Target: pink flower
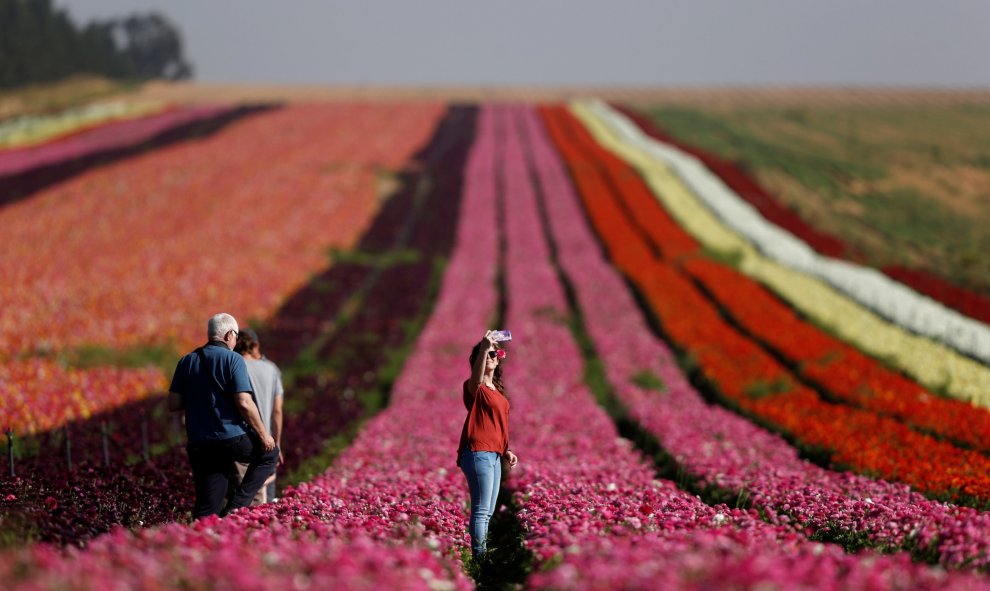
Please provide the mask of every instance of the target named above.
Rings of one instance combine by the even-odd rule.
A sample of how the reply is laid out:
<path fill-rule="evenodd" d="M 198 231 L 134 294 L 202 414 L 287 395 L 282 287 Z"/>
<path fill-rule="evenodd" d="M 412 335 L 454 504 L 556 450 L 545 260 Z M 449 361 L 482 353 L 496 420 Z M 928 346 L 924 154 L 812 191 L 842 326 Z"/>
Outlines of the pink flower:
<path fill-rule="evenodd" d="M 497 349 L 497 351 L 496 355 L 497 359 L 501 360 L 507 357 L 507 352 L 503 349 Z"/>

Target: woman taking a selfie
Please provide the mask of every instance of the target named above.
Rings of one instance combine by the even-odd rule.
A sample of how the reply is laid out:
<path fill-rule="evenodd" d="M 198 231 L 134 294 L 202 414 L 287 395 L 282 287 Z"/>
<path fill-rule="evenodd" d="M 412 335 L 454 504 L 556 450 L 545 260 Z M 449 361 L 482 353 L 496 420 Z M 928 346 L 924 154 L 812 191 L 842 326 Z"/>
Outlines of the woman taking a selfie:
<path fill-rule="evenodd" d="M 505 358 L 505 350 L 497 347 L 493 337 L 493 331 L 489 330 L 481 341 L 473 348 L 470 356 L 471 376 L 463 384 L 463 400 L 468 412 L 462 431 L 458 448 L 458 465 L 465 474 L 471 497 L 470 533 L 473 556 L 477 557 L 487 552 L 486 541 L 489 522 L 494 512 L 501 480 L 501 459 L 505 459 L 510 469 L 516 465 L 518 459 L 508 448 L 509 429 L 508 420 L 510 403 L 504 392 L 501 365 Z"/>

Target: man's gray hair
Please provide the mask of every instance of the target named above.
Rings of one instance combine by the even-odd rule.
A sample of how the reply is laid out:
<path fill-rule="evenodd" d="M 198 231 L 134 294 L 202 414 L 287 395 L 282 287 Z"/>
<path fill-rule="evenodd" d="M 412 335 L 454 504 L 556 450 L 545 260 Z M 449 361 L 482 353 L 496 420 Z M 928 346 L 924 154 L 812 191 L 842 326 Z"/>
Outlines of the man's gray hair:
<path fill-rule="evenodd" d="M 208 323 L 208 340 L 223 340 L 226 334 L 231 330 L 238 331 L 238 325 L 236 320 L 232 315 L 225 313 L 219 313 L 211 317 Z"/>

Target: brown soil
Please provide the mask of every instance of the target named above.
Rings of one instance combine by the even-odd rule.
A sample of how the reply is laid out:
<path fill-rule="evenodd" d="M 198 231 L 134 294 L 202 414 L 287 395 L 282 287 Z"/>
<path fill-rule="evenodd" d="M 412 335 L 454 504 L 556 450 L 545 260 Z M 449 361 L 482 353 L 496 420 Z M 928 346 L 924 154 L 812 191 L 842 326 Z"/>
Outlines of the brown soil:
<path fill-rule="evenodd" d="M 875 184 L 875 188 L 882 192 L 902 187 L 911 187 L 948 208 L 958 214 L 979 219 L 990 219 L 990 170 L 982 169 L 966 166 L 956 166 L 949 168 L 933 166 L 922 170 L 900 166 L 892 169 L 889 177 Z"/>
<path fill-rule="evenodd" d="M 77 76 L 56 83 L 27 86 L 0 92 L 0 120 L 29 115 L 38 115 L 57 111 L 113 96 L 119 97 L 129 92 L 130 87 L 101 78 L 89 76 Z"/>
<path fill-rule="evenodd" d="M 585 97 L 596 97 L 638 105 L 681 104 L 696 106 L 794 106 L 990 104 L 990 89 L 900 89 L 884 88 L 868 89 L 771 87 L 767 88 L 662 88 L 570 87 L 549 88 L 531 87 L 433 87 L 339 86 L 286 86 L 153 82 L 145 85 L 136 96 L 180 102 L 284 102 L 345 101 L 435 100 L 452 101 L 508 101 L 553 102 Z"/>

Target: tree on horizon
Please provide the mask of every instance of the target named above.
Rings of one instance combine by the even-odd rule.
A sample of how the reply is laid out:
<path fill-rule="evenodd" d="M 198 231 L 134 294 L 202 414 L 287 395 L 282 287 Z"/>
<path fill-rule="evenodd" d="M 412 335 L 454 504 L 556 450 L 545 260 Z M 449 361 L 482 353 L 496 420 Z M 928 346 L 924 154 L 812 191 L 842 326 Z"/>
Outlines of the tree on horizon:
<path fill-rule="evenodd" d="M 74 22 L 66 10 L 54 7 L 53 0 L 0 0 L 0 89 L 35 83 L 51 82 L 76 74 L 90 73 L 121 80 L 186 79 L 193 77 L 193 68 L 183 55 L 183 42 L 179 29 L 163 15 L 152 12 L 105 20 L 94 20 L 80 28 Z"/>

